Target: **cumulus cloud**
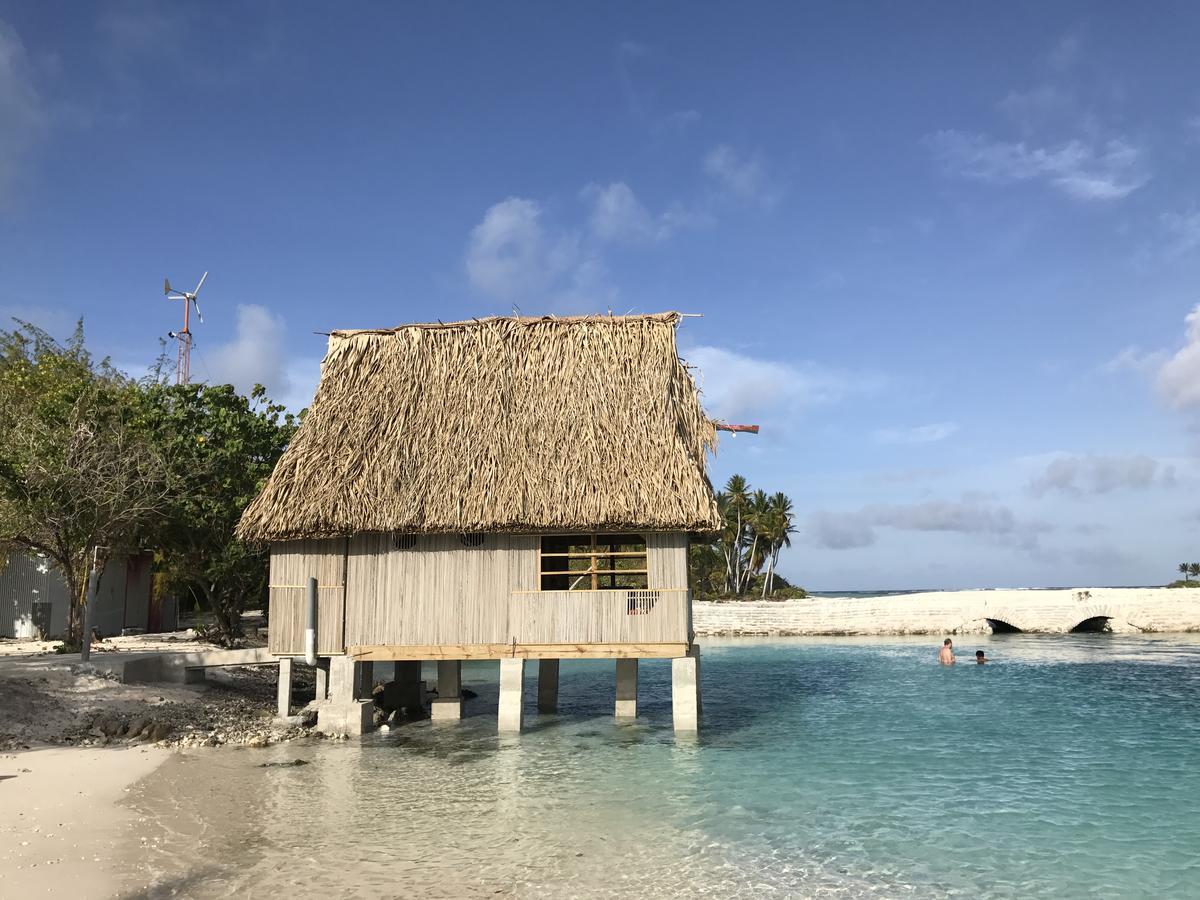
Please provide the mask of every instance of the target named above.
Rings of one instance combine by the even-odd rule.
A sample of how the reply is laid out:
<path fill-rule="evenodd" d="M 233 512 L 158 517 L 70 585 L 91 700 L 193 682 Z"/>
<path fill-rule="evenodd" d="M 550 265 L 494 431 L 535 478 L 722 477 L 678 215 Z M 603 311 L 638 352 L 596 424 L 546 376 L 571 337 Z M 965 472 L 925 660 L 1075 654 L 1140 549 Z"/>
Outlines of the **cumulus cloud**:
<path fill-rule="evenodd" d="M 1045 146 L 1039 146 L 1025 141 L 1007 142 L 984 135 L 944 129 L 927 138 L 927 142 L 949 171 L 962 177 L 995 184 L 1036 181 L 1045 183 L 1075 199 L 1094 201 L 1116 200 L 1127 196 L 1144 185 L 1150 178 L 1143 170 L 1140 150 L 1121 138 L 1091 143 L 1076 139 Z"/>
<path fill-rule="evenodd" d="M 1194 409 L 1200 406 L 1200 303 L 1186 316 L 1186 345 L 1164 363 L 1158 373 L 1157 388 L 1165 400 L 1172 406 L 1179 409 Z"/>
<path fill-rule="evenodd" d="M 686 350 L 684 355 L 688 363 L 697 369 L 705 407 L 709 414 L 726 421 L 778 411 L 795 412 L 806 407 L 838 401 L 850 394 L 874 390 L 879 385 L 879 378 L 840 372 L 810 362 L 795 364 L 747 356 L 724 348 L 709 346 L 696 346 Z"/>
<path fill-rule="evenodd" d="M 726 143 L 711 149 L 705 156 L 703 162 L 704 172 L 718 184 L 724 192 L 743 201 L 760 203 L 765 206 L 772 206 L 778 201 L 781 192 L 769 176 L 765 162 L 759 154 L 742 154 Z"/>
<path fill-rule="evenodd" d="M 1051 529 L 1046 523 L 1019 519 L 1010 508 L 993 502 L 979 495 L 967 494 L 956 501 L 932 500 L 911 504 L 882 504 L 870 505 L 856 511 L 837 512 L 817 511 L 808 518 L 806 529 L 809 540 L 818 546 L 830 549 L 848 549 L 869 546 L 878 541 L 877 528 L 889 528 L 902 531 L 955 533 L 988 537 L 1002 543 L 1028 549 L 1036 549 L 1038 535 Z"/>
<path fill-rule="evenodd" d="M 712 222 L 711 216 L 685 210 L 681 207 L 675 206 L 656 216 L 643 205 L 631 187 L 624 182 L 614 182 L 605 186 L 590 184 L 581 191 L 581 199 L 591 204 L 589 223 L 590 230 L 596 239 L 603 242 L 652 243 L 669 239 L 679 228 L 703 226 Z"/>
<path fill-rule="evenodd" d="M 46 134 L 49 124 L 49 118 L 32 78 L 30 62 L 23 43 L 15 29 L 0 19 L 0 124 L 0 207 L 5 203 L 11 185 L 15 183 L 22 164 L 32 149 Z"/>
<path fill-rule="evenodd" d="M 937 442 L 946 439 L 958 431 L 959 427 L 956 423 L 943 422 L 926 425 L 903 428 L 887 428 L 876 430 L 873 434 L 874 439 L 879 443 L 904 445 L 909 444 L 924 444 Z"/>
<path fill-rule="evenodd" d="M 598 273 L 598 262 L 583 255 L 578 234 L 565 231 L 550 232 L 543 224 L 543 210 L 535 200 L 511 197 L 488 208 L 483 219 L 471 232 L 465 261 L 467 274 L 472 285 L 484 294 L 503 300 L 516 300 L 536 298 L 594 278 Z"/>
<path fill-rule="evenodd" d="M 235 335 L 230 342 L 217 346 L 206 358 L 213 382 L 233 384 L 242 393 L 248 393 L 255 384 L 262 384 L 275 399 L 287 395 L 291 387 L 286 356 L 286 325 L 282 317 L 274 314 L 262 305 L 238 305 Z"/>
<path fill-rule="evenodd" d="M 1157 371 L 1168 357 L 1164 351 L 1144 351 L 1136 345 L 1130 345 L 1122 349 L 1102 366 L 1102 370 L 1111 374 L 1129 371 L 1143 374 Z"/>
<path fill-rule="evenodd" d="M 1121 490 L 1142 490 L 1158 485 L 1171 486 L 1175 479 L 1174 466 L 1162 466 L 1158 461 L 1144 455 L 1122 456 L 1063 456 L 1053 460 L 1029 482 L 1029 491 L 1036 496 L 1059 493 L 1077 497 L 1101 495 Z"/>

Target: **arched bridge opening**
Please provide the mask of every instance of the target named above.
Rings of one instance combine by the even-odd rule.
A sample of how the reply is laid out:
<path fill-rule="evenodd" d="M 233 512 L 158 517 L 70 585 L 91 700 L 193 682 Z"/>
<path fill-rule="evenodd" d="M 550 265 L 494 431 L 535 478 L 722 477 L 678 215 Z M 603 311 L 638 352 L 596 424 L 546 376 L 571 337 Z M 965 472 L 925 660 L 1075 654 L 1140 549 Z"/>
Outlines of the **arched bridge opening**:
<path fill-rule="evenodd" d="M 1022 629 L 1002 619 L 990 618 L 986 620 L 993 634 L 1009 634 L 1022 633 Z"/>
<path fill-rule="evenodd" d="M 1070 633 L 1111 633 L 1111 616 L 1105 615 L 1095 615 L 1084 619 L 1070 629 Z"/>

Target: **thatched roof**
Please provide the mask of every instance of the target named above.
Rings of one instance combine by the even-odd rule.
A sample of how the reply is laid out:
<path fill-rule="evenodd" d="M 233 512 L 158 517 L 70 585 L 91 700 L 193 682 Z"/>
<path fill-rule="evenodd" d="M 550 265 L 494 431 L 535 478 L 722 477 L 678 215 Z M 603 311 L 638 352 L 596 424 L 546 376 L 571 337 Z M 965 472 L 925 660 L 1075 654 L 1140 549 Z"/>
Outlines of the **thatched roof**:
<path fill-rule="evenodd" d="M 705 473 L 705 455 L 715 442 L 715 428 L 700 406 L 696 385 L 676 353 L 677 312 L 657 315 L 556 318 L 500 318 L 331 333 L 317 392 L 305 420 L 262 491 L 243 514 L 238 533 L 246 540 L 271 541 L 372 532 L 427 533 L 604 530 L 714 530 L 718 522 L 712 490 Z"/>

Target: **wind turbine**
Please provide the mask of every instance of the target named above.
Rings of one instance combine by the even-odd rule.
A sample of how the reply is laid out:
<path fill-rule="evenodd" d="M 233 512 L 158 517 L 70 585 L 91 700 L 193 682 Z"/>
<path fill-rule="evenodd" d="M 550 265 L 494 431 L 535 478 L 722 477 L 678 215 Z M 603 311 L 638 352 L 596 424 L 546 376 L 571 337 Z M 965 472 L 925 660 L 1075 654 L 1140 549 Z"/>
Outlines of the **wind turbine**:
<path fill-rule="evenodd" d="M 178 340 L 177 376 L 177 384 L 184 385 L 189 383 L 190 371 L 190 352 L 192 344 L 192 337 L 190 329 L 190 309 L 195 306 L 199 323 L 204 323 L 197 297 L 209 272 L 205 271 L 195 289 L 190 292 L 173 289 L 168 279 L 164 279 L 164 293 L 168 300 L 182 300 L 184 304 L 182 330 L 178 332 L 169 332 L 169 337 Z"/>

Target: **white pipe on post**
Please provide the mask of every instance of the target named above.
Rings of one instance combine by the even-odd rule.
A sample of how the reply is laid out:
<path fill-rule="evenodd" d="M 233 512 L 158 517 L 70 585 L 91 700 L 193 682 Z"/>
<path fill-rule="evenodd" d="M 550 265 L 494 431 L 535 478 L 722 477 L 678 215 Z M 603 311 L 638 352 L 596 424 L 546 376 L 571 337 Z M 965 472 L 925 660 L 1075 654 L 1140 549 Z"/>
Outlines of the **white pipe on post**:
<path fill-rule="evenodd" d="M 316 577 L 310 577 L 307 586 L 306 620 L 305 633 L 305 663 L 312 668 L 317 665 L 317 633 L 318 601 L 318 582 Z"/>

